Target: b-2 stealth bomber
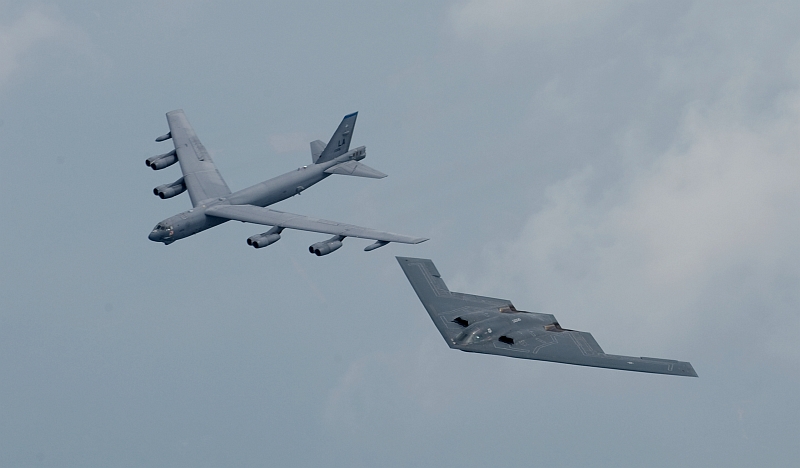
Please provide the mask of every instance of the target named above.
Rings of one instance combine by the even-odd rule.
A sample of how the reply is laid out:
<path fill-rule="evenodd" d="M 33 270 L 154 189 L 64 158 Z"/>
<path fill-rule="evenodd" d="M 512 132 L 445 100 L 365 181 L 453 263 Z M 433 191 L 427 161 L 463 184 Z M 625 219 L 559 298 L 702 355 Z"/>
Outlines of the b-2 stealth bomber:
<path fill-rule="evenodd" d="M 154 170 L 159 170 L 179 162 L 184 176 L 174 182 L 156 187 L 152 192 L 164 200 L 188 190 L 193 208 L 159 222 L 149 235 L 149 239 L 166 245 L 231 220 L 273 226 L 269 231 L 249 237 L 246 243 L 258 249 L 278 241 L 285 228 L 332 234 L 333 238 L 311 245 L 308 251 L 318 256 L 326 255 L 340 248 L 345 237 L 365 238 L 377 241 L 363 250 L 370 251 L 392 242 L 416 244 L 428 239 L 379 231 L 362 227 L 273 210 L 265 207 L 299 194 L 332 174 L 338 174 L 382 179 L 386 175 L 359 162 L 366 157 L 366 148 L 362 146 L 354 149 L 349 149 L 358 113 L 346 115 L 327 145 L 319 140 L 311 142 L 312 164 L 233 193 L 229 189 L 204 146 L 200 142 L 182 110 L 175 110 L 166 114 L 170 132 L 155 139 L 159 142 L 171 139 L 175 145 L 173 151 L 146 159 L 146 165 Z"/>
<path fill-rule="evenodd" d="M 449 291 L 432 261 L 428 259 L 397 257 L 399 263 L 422 303 L 449 346 L 463 351 L 595 367 L 652 373 L 698 377 L 690 363 L 672 360 L 644 357 L 634 357 L 606 354 L 589 333 L 562 328 L 553 315 L 518 311 L 509 300 L 453 292 Z"/>

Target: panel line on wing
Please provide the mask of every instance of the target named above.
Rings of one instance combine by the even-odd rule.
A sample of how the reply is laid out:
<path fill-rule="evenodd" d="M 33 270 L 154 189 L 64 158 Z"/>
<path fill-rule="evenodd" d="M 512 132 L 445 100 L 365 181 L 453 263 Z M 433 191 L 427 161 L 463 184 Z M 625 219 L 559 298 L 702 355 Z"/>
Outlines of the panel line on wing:
<path fill-rule="evenodd" d="M 445 286 L 443 281 L 439 278 L 434 279 L 434 278 L 427 269 L 424 264 L 418 263 L 413 263 L 412 265 L 419 269 L 423 276 L 429 284 L 434 292 L 436 296 L 443 297 L 450 297 L 451 293 L 447 287 Z"/>
<path fill-rule="evenodd" d="M 597 354 L 592 348 L 587 341 L 582 335 L 581 333 L 572 332 L 568 332 L 568 333 L 579 349 L 584 356 L 596 356 Z"/>

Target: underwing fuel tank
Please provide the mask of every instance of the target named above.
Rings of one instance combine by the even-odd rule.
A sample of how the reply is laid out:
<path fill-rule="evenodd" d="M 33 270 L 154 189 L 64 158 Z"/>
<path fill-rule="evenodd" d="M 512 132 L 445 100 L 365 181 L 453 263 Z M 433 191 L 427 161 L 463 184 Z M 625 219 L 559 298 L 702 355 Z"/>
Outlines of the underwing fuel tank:
<path fill-rule="evenodd" d="M 371 251 L 386 245 L 390 242 L 387 241 L 376 241 L 375 243 L 371 244 L 364 248 L 364 251 Z"/>

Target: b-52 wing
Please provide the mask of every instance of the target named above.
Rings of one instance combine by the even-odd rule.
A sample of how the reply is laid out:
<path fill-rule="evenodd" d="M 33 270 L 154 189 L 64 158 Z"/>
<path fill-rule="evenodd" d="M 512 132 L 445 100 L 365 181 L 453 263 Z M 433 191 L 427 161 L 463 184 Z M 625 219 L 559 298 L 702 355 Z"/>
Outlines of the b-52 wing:
<path fill-rule="evenodd" d="M 384 242 L 394 242 L 412 244 L 417 244 L 429 240 L 425 238 L 420 238 L 380 231 L 348 224 L 313 218 L 251 205 L 218 205 L 207 208 L 204 214 L 221 218 L 271 226 L 301 230 L 350 237 L 369 239 Z"/>
<path fill-rule="evenodd" d="M 224 197 L 232 193 L 221 176 L 209 154 L 195 133 L 182 110 L 176 110 L 166 113 L 170 131 L 165 137 L 171 137 L 183 175 L 183 180 L 190 197 L 193 206 L 198 206 L 201 201 L 213 198 Z"/>
<path fill-rule="evenodd" d="M 642 372 L 698 377 L 690 363 L 656 358 L 623 356 L 606 354 L 589 333 L 561 328 L 553 315 L 519 311 L 507 300 L 450 292 L 432 261 L 427 259 L 396 257 L 415 291 L 442 335 L 450 347 L 464 351 L 587 366 Z"/>

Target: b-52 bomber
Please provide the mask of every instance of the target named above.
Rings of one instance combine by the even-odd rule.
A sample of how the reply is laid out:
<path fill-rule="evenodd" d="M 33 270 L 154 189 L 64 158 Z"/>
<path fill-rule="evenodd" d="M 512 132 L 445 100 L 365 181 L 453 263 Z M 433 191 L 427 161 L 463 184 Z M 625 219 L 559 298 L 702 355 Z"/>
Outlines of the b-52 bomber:
<path fill-rule="evenodd" d="M 224 181 L 207 151 L 199 140 L 182 110 L 174 110 L 166 114 L 170 132 L 155 139 L 159 142 L 171 139 L 174 145 L 173 151 L 146 159 L 146 165 L 154 170 L 159 170 L 179 162 L 184 176 L 174 182 L 156 187 L 152 192 L 164 200 L 188 190 L 193 208 L 159 222 L 148 236 L 150 240 L 167 244 L 232 220 L 272 226 L 271 230 L 247 238 L 247 244 L 259 249 L 278 241 L 285 228 L 332 234 L 330 239 L 310 245 L 309 251 L 318 256 L 326 255 L 340 248 L 346 236 L 376 240 L 363 250 L 370 251 L 392 242 L 416 244 L 428 239 L 379 231 L 367 228 L 268 209 L 267 206 L 297 195 L 332 174 L 338 174 L 382 179 L 386 175 L 359 162 L 366 157 L 366 148 L 362 146 L 354 149 L 349 149 L 357 116 L 357 112 L 345 116 L 327 145 L 319 140 L 311 142 L 312 164 L 236 192 L 232 193 Z"/>
<path fill-rule="evenodd" d="M 508 300 L 466 294 L 449 291 L 432 261 L 427 259 L 396 257 L 411 284 L 439 331 L 450 347 L 462 351 L 604 368 L 652 373 L 698 377 L 691 363 L 657 358 L 625 356 L 606 354 L 589 333 L 562 328 L 553 315 L 520 311 Z"/>

